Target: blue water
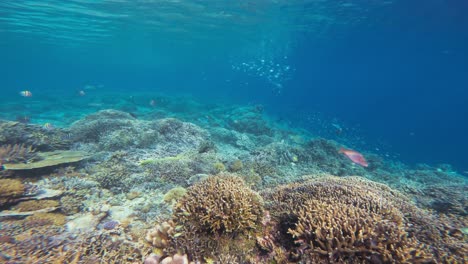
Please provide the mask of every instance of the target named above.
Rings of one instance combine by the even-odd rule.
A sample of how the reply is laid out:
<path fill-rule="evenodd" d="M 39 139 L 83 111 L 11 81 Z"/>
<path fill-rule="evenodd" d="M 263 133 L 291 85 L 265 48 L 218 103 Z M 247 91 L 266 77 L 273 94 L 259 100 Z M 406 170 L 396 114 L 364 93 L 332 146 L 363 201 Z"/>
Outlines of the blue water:
<path fill-rule="evenodd" d="M 250 104 L 263 104 L 268 112 L 281 122 L 303 127 L 315 132 L 337 122 L 356 138 L 355 144 L 363 150 L 385 154 L 407 163 L 449 163 L 462 172 L 468 170 L 466 151 L 468 147 L 468 33 L 468 2 L 435 0 L 421 1 L 151 1 L 9 1 L 0 2 L 0 86 L 2 103 L 18 100 L 18 91 L 27 90 L 40 94 L 68 97 L 87 85 L 100 85 L 100 91 L 121 93 L 153 92 L 190 95 L 204 102 Z"/>

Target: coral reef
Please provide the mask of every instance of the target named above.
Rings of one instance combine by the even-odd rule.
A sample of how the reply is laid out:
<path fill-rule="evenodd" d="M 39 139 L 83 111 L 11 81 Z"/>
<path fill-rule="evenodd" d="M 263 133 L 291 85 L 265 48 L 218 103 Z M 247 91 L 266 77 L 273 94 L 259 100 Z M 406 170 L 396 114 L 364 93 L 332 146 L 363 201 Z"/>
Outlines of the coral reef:
<path fill-rule="evenodd" d="M 147 106 L 149 96 L 93 98 L 87 110 L 79 111 L 80 115 L 111 107 L 127 111 L 104 110 L 88 115 L 64 130 L 55 126 L 65 126 L 77 118 L 77 111 L 68 111 L 60 121 L 51 121 L 54 129 L 14 122 L 0 121 L 0 162 L 7 170 L 1 170 L 0 188 L 0 263 L 147 263 L 344 263 L 467 263 L 468 190 L 467 179 L 446 165 L 410 167 L 382 155 L 363 153 L 370 164 L 368 168 L 357 166 L 337 151 L 345 145 L 363 149 L 345 133 L 330 137 L 338 141 L 324 139 L 303 130 L 292 128 L 283 122 L 274 122 L 265 115 L 262 106 L 238 107 L 219 105 L 201 105 L 185 98 L 154 97 L 158 105 Z M 43 162 L 55 162 L 52 153 L 79 153 L 83 161 L 74 163 L 75 168 L 54 165 L 41 169 Z M 359 175 L 386 185 L 355 177 L 332 177 L 327 174 L 342 176 Z M 41 114 L 31 120 L 43 123 L 47 117 Z M 147 230 L 156 225 L 146 236 L 151 248 L 142 240 Z M 83 106 L 70 99 L 72 107 Z"/>
<path fill-rule="evenodd" d="M 229 164 L 229 170 L 232 172 L 237 172 L 242 170 L 244 166 L 243 165 L 242 161 L 238 159 Z"/>
<path fill-rule="evenodd" d="M 59 150 L 51 152 L 38 152 L 36 156 L 40 160 L 26 163 L 11 163 L 13 164 L 7 163 L 3 164 L 4 170 L 29 170 L 55 166 L 59 165 L 72 163 L 80 161 L 85 159 L 88 157 L 87 153 L 80 151 L 68 151 Z"/>
<path fill-rule="evenodd" d="M 350 177 L 342 178 L 326 176 L 301 184 L 291 184 L 262 192 L 264 199 L 268 201 L 266 208 L 271 213 L 271 230 L 259 238 L 260 244 L 268 253 L 267 259 L 287 259 L 294 261 L 320 263 L 338 262 L 361 263 L 366 261 L 383 263 L 390 262 L 401 262 L 422 263 L 438 261 L 446 262 L 449 258 L 462 261 L 468 249 L 459 237 L 446 235 L 444 224 L 422 210 L 417 208 L 401 194 L 384 185 L 369 181 L 359 177 Z"/>
<path fill-rule="evenodd" d="M 171 157 L 167 157 L 156 159 L 149 161 L 148 160 L 144 161 L 144 168 L 147 175 L 148 181 L 154 181 L 155 179 L 159 179 L 165 182 L 172 183 L 184 187 L 186 187 L 190 178 L 195 175 L 200 174 L 210 174 L 218 172 L 217 168 L 213 165 L 217 163 L 215 154 L 209 152 L 201 154 L 197 152 L 187 152 Z"/>
<path fill-rule="evenodd" d="M 15 144 L 13 145 L 6 145 L 0 146 L 0 166 L 7 163 L 28 163 L 36 159 L 37 159 L 37 154 L 32 147 L 32 146 L 27 147 L 23 144 Z"/>
<path fill-rule="evenodd" d="M 37 213 L 30 216 L 29 216 L 24 220 L 26 225 L 31 225 L 31 223 L 40 223 L 40 225 L 47 225 L 62 226 L 66 223 L 66 219 L 65 215 L 58 213 Z"/>
<path fill-rule="evenodd" d="M 128 156 L 128 152 L 119 151 L 113 153 L 107 160 L 93 167 L 90 172 L 93 179 L 97 182 L 103 187 L 115 192 L 128 192 L 133 185 L 132 179 L 128 176 L 132 173 L 134 173 L 140 170 L 137 166 L 125 158 Z"/>
<path fill-rule="evenodd" d="M 61 212 L 67 215 L 71 215 L 79 213 L 83 208 L 83 204 L 82 203 L 83 197 L 79 195 L 69 194 L 70 195 L 65 195 L 60 198 L 61 210 Z"/>
<path fill-rule="evenodd" d="M 210 177 L 188 189 L 187 193 L 179 202 L 174 209 L 174 215 L 177 224 L 188 224 L 203 233 L 214 234 L 231 234 L 240 235 L 257 228 L 263 212 L 262 206 L 263 202 L 258 195 L 246 187 L 242 179 L 236 176 L 223 175 L 219 176 Z"/>
<path fill-rule="evenodd" d="M 173 188 L 166 193 L 163 198 L 166 203 L 171 204 L 178 201 L 179 199 L 185 195 L 187 191 L 185 188 L 181 187 L 177 187 Z"/>
<path fill-rule="evenodd" d="M 247 133 L 257 135 L 267 135 L 269 136 L 273 134 L 272 130 L 262 116 L 262 112 L 256 107 L 248 107 L 244 108 L 240 108 L 233 110 L 231 114 L 233 116 L 228 121 L 229 127 L 239 132 L 243 133 Z"/>
<path fill-rule="evenodd" d="M 19 180 L 15 179 L 0 179 L 0 207 L 11 202 L 20 197 L 25 193 L 26 189 L 25 185 Z"/>
<path fill-rule="evenodd" d="M 103 110 L 93 114 L 89 115 L 82 119 L 76 122 L 71 125 L 70 130 L 74 137 L 75 141 L 88 142 L 99 142 L 100 138 L 113 131 L 126 127 L 131 126 L 133 120 L 135 119 L 129 114 L 124 112 L 113 110 Z"/>
<path fill-rule="evenodd" d="M 254 248 L 255 243 L 254 234 L 260 230 L 263 213 L 263 202 L 260 196 L 248 188 L 240 177 L 227 175 L 220 176 L 211 176 L 189 188 L 186 195 L 182 197 L 174 208 L 173 217 L 171 222 L 160 225 L 147 236 L 147 240 L 151 242 L 155 247 L 164 249 L 165 253 L 174 254 L 180 251 L 188 254 L 190 259 L 200 261 L 209 258 L 215 259 L 220 255 L 233 254 L 245 259 Z"/>
<path fill-rule="evenodd" d="M 30 146 L 37 151 L 48 151 L 68 149 L 71 144 L 71 140 L 67 137 L 68 132 L 61 129 L 45 130 L 42 126 L 36 125 L 30 125 L 17 122 L 5 121 L 0 120 L 0 145 L 7 145 L 24 144 L 24 146 Z"/>
<path fill-rule="evenodd" d="M 37 210 L 54 207 L 59 207 L 60 203 L 58 201 L 54 200 L 29 200 L 31 201 L 27 201 L 21 202 L 13 207 L 13 209 L 18 211 L 21 212 L 25 212 Z"/>
<path fill-rule="evenodd" d="M 418 242 L 414 239 L 409 239 L 402 225 L 398 215 L 393 215 L 389 208 L 381 208 L 387 212 L 378 213 L 341 203 L 332 204 L 315 200 L 306 200 L 297 213 L 297 221 L 294 228 L 287 231 L 295 238 L 295 243 L 298 247 L 298 252 L 301 256 L 308 255 L 305 259 L 311 259 L 317 262 L 340 262 L 353 263 L 368 260 L 381 263 L 394 262 L 400 263 L 407 262 L 431 262 L 433 257 L 422 249 L 418 249 Z"/>
<path fill-rule="evenodd" d="M 0 230 L 0 236 L 6 243 L 0 243 L 0 262 L 5 263 L 109 263 L 113 264 L 122 263 L 142 263 L 144 259 L 150 252 L 149 247 L 130 240 L 115 234 L 114 230 L 110 231 L 106 230 L 89 233 L 75 234 L 68 234 L 62 227 L 30 223 L 26 229 L 12 222 L 4 223 L 7 228 Z"/>

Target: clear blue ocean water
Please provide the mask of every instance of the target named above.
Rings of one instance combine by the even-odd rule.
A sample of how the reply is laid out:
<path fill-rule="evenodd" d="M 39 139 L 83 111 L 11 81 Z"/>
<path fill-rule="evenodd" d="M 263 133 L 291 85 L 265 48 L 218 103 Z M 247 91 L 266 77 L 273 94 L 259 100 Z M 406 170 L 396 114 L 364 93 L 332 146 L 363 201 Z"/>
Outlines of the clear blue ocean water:
<path fill-rule="evenodd" d="M 452 0 L 404 1 L 333 1 L 301 0 L 181 1 L 78 0 L 62 1 L 2 0 L 0 6 L 0 103 L 22 105 L 24 98 L 18 96 L 19 91 L 30 90 L 42 104 L 72 98 L 77 92 L 87 86 L 97 87 L 95 93 L 109 94 L 118 93 L 131 95 L 138 92 L 153 92 L 171 95 L 188 95 L 207 103 L 236 104 L 262 104 L 268 113 L 288 125 L 302 127 L 326 136 L 334 133 L 327 130 L 337 122 L 360 149 L 387 155 L 406 163 L 452 164 L 459 171 L 467 171 L 468 127 L 468 2 Z M 8 118 L 8 109 L 2 108 L 1 118 Z M 58 116 L 62 109 L 54 104 Z"/>

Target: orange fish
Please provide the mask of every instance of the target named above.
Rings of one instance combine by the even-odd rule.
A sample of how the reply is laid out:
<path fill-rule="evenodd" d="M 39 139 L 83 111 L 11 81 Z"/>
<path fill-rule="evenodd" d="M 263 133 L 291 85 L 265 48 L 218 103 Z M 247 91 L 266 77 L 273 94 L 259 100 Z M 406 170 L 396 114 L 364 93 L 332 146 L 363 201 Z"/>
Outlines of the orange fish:
<path fill-rule="evenodd" d="M 364 167 L 368 167 L 368 163 L 362 154 L 360 154 L 360 153 L 350 149 L 340 148 L 339 153 L 341 153 L 347 156 L 351 161 Z"/>
<path fill-rule="evenodd" d="M 19 94 L 24 97 L 32 97 L 32 93 L 30 91 L 26 90 L 25 91 L 21 91 Z"/>

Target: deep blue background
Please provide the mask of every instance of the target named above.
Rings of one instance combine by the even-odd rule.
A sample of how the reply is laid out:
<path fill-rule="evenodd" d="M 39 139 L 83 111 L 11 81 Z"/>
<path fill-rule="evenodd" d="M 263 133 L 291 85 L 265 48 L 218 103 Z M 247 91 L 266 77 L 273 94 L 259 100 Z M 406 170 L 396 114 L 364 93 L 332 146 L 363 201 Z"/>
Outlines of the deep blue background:
<path fill-rule="evenodd" d="M 289 85 L 295 89 L 288 89 L 281 100 L 292 101 L 303 111 L 317 109 L 337 116 L 351 124 L 360 124 L 369 142 L 375 142 L 380 139 L 384 139 L 392 146 L 392 150 L 401 154 L 401 159 L 408 162 L 450 163 L 464 170 L 468 170 L 468 159 L 466 153 L 468 145 L 468 17 L 461 14 L 468 11 L 466 2 L 458 1 L 437 2 L 427 1 L 405 1 L 382 15 L 383 22 L 374 28 L 364 29 L 360 28 L 348 33 L 345 40 L 331 43 L 314 41 L 312 36 L 306 36 L 300 48 L 296 52 L 295 63 L 298 69 L 297 77 Z"/>

